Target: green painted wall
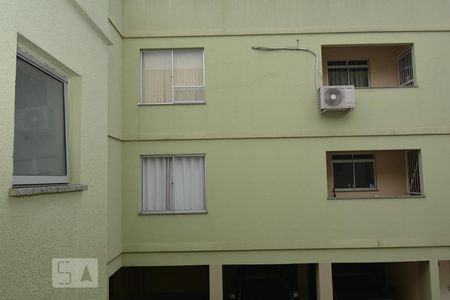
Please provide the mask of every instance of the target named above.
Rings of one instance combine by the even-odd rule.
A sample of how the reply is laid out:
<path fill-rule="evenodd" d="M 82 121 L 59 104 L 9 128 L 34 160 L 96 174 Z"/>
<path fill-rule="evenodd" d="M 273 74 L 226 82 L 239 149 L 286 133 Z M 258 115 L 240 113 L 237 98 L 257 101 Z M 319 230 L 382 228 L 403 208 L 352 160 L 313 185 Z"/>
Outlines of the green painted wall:
<path fill-rule="evenodd" d="M 109 18 L 116 28 L 121 31 L 123 30 L 123 5 L 122 0 L 109 0 Z"/>
<path fill-rule="evenodd" d="M 269 247 L 275 249 L 300 249 L 314 247 L 324 248 L 373 247 L 379 244 L 393 246 L 447 246 L 449 242 L 447 229 L 450 225 L 447 191 L 443 187 L 449 177 L 441 160 L 450 149 L 448 141 L 442 137 L 428 136 L 411 136 L 405 137 L 392 136 L 388 137 L 307 138 L 283 139 L 186 141 L 172 142 L 130 142 L 124 144 L 124 169 L 123 241 L 125 252 L 142 251 L 181 250 L 185 251 L 254 249 Z M 340 150 L 404 149 L 422 149 L 422 155 L 425 198 L 338 200 L 327 200 L 325 150 Z M 137 216 L 140 209 L 140 185 L 139 154 L 206 153 L 206 204 L 208 213 L 200 215 L 155 215 Z"/>
<path fill-rule="evenodd" d="M 223 33 L 211 26 L 214 36 L 170 37 L 149 37 L 153 35 L 185 35 L 184 26 L 194 35 L 207 33 L 202 20 L 207 14 L 200 11 L 193 26 L 189 18 L 176 21 L 177 7 L 162 12 L 160 17 L 141 19 L 149 16 L 162 5 L 171 5 L 176 1 L 125 1 L 124 25 L 126 35 L 143 35 L 149 38 L 124 38 L 123 45 L 123 235 L 123 265 L 150 265 L 206 263 L 274 263 L 332 261 L 339 254 L 340 261 L 395 261 L 408 256 L 411 247 L 424 247 L 415 260 L 432 259 L 434 250 L 448 251 L 450 244 L 446 230 L 450 224 L 446 216 L 450 213 L 446 185 L 450 178 L 447 173 L 446 154 L 450 149 L 448 138 L 450 132 L 449 99 L 444 88 L 450 75 L 450 71 L 442 66 L 449 65 L 450 33 L 446 31 L 303 34 L 245 34 L 259 30 L 291 32 L 269 17 L 264 29 L 256 14 L 243 18 L 237 8 L 233 17 L 239 21 L 229 23 Z M 251 50 L 252 46 L 280 47 L 295 46 L 298 38 L 302 47 L 312 48 L 319 56 L 323 45 L 414 44 L 414 62 L 418 86 L 413 88 L 383 88 L 361 89 L 356 90 L 357 106 L 352 113 L 319 114 L 314 83 L 314 56 L 299 52 L 259 52 Z M 425 198 L 342 200 L 327 200 L 326 167 L 325 151 L 360 150 L 385 150 L 390 149 L 421 149 Z M 182 154 L 186 153 L 206 153 L 206 198 L 207 214 L 193 215 L 138 215 L 140 208 L 140 154 Z M 138 106 L 140 95 L 140 49 L 164 49 L 203 47 L 205 51 L 206 104 L 192 105 Z M 396 22 L 404 29 L 425 28 L 424 24 L 447 25 L 438 13 L 432 21 L 429 13 L 413 23 Z M 372 11 L 364 24 L 370 27 L 374 17 L 389 27 L 392 15 L 383 11 L 383 22 L 379 20 L 382 13 Z M 323 23 L 327 31 L 344 30 L 338 23 L 332 30 L 330 24 Z M 322 249 L 317 254 L 312 250 L 304 258 L 300 258 L 305 249 Z M 359 12 L 372 3 L 366 2 L 357 7 Z M 221 36 L 236 30 L 243 35 Z M 194 6 L 190 1 L 185 11 L 194 11 Z M 163 20 L 166 16 L 173 22 L 170 26 Z M 332 5 L 325 0 L 316 6 Z M 256 27 L 246 27 L 253 20 Z M 307 27 L 295 30 L 310 31 Z M 387 246 L 386 251 L 376 251 Z"/>
<path fill-rule="evenodd" d="M 291 263 L 323 261 L 385 261 L 450 259 L 448 191 L 444 188 L 450 180 L 446 161 L 450 148 L 449 96 L 445 89 L 450 75 L 450 64 L 449 1 L 350 1 L 335 3 L 331 1 L 180 0 L 22 1 L 0 0 L 1 19 L 0 56 L 3 70 L 0 74 L 0 140 L 2 144 L 0 151 L 0 236 L 2 243 L 0 250 L 0 297 L 16 299 L 106 299 L 107 276 L 123 265 L 168 265 L 242 263 Z M 6 195 L 12 183 L 15 59 L 17 43 L 38 54 L 70 76 L 70 150 L 72 182 L 89 185 L 88 191 L 78 193 L 12 198 Z M 418 88 L 357 89 L 357 109 L 352 113 L 318 114 L 314 81 L 314 59 L 310 54 L 295 52 L 255 52 L 251 46 L 295 46 L 297 41 L 320 54 L 322 45 L 352 45 L 413 43 Z M 425 198 L 345 200 L 327 200 L 325 151 L 403 149 L 422 149 Z M 143 154 L 179 154 L 206 153 L 206 196 L 207 214 L 140 216 L 140 175 L 139 156 Z M 205 49 L 206 105 L 138 106 L 140 94 L 140 50 L 200 47 Z M 100 288 L 88 290 L 51 289 L 50 263 L 53 257 L 98 257 L 100 264 Z"/>
<path fill-rule="evenodd" d="M 109 134 L 108 143 L 108 273 L 114 272 L 117 268 L 117 262 L 113 262 L 122 252 L 122 189 L 121 185 L 122 181 L 122 142 L 117 139 L 122 137 L 122 43 L 122 39 L 114 27 L 114 22 L 110 26 L 110 34 L 113 44 L 109 49 L 108 114 L 108 136 Z"/>
<path fill-rule="evenodd" d="M 109 70 L 108 93 L 108 133 L 112 136 L 118 138 L 122 137 L 123 120 L 122 113 L 122 39 L 112 25 L 110 25 L 110 29 L 113 45 L 109 47 L 109 59 L 108 64 Z"/>
<path fill-rule="evenodd" d="M 108 234 L 108 253 L 107 258 L 109 263 L 122 253 L 122 188 L 121 184 L 122 176 L 122 146 L 120 142 L 113 139 L 109 139 L 108 146 L 108 222 L 107 226 Z"/>
<path fill-rule="evenodd" d="M 95 25 L 94 29 L 108 36 L 108 27 L 109 5 L 109 0 L 92 1 L 88 0 L 70 0 L 77 4 L 81 9 L 86 21 Z"/>
<path fill-rule="evenodd" d="M 422 1 L 418 0 L 400 0 L 396 1 L 382 0 L 375 1 L 359 0 L 334 1 L 330 0 L 285 0 L 281 1 L 265 0 L 168 0 L 164 1 L 150 0 L 124 0 L 124 30 L 127 36 L 156 36 L 230 34 L 257 33 L 322 32 L 352 32 L 439 29 L 449 29 L 450 25 L 447 12 L 450 11 L 450 3 L 445 0 Z"/>
<path fill-rule="evenodd" d="M 450 106 L 446 92 L 442 89 L 450 75 L 450 70 L 441 66 L 450 64 L 448 53 L 450 33 L 384 33 L 362 34 L 278 35 L 258 36 L 216 37 L 130 39 L 124 40 L 124 80 L 123 133 L 125 139 L 156 139 L 181 138 L 328 135 L 369 134 L 444 130 L 448 132 L 450 121 L 447 115 Z M 320 55 L 322 45 L 347 44 L 413 43 L 418 88 L 399 88 L 357 89 L 357 107 L 354 112 L 346 114 L 319 114 L 317 107 L 317 94 L 314 87 L 314 56 L 300 52 L 261 52 L 250 50 L 252 46 L 282 47 L 295 46 L 297 37 L 301 39 L 301 45 L 312 49 Z M 206 105 L 148 106 L 136 106 L 140 98 L 140 49 L 179 48 L 185 47 L 205 47 Z M 436 76 L 435 70 L 439 70 L 440 76 Z"/>
<path fill-rule="evenodd" d="M 2 33 L 0 40 L 0 54 L 2 69 L 0 76 L 0 116 L 1 120 L 0 133 L 1 142 L 0 153 L 0 231 L 0 299 L 105 299 L 107 292 L 106 278 L 107 220 L 107 142 L 107 126 L 108 62 L 107 52 L 108 42 L 101 30 L 88 20 L 102 18 L 106 11 L 95 17 L 90 10 L 84 11 L 73 1 L 19 1 L 1 0 L 0 4 Z M 69 76 L 69 117 L 71 172 L 71 182 L 86 184 L 90 189 L 82 192 L 34 196 L 21 198 L 8 197 L 8 189 L 12 186 L 13 155 L 16 51 L 18 43 Z M 51 259 L 59 257 L 90 257 L 99 259 L 99 287 L 95 289 L 53 289 L 51 285 Z M 107 1 L 95 1 L 99 12 L 107 6 Z"/>

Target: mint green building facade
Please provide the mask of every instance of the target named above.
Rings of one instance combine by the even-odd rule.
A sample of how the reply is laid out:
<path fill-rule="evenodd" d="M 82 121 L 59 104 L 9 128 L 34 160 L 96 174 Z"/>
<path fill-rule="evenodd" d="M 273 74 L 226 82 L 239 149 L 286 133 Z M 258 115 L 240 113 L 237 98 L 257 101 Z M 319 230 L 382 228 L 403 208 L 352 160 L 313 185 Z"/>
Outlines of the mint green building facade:
<path fill-rule="evenodd" d="M 0 20 L 2 31 L 0 39 L 0 55 L 2 63 L 1 82 L 1 138 L 0 213 L 1 240 L 0 253 L 0 299 L 105 299 L 107 294 L 107 201 L 108 143 L 107 139 L 108 125 L 108 49 L 112 43 L 109 37 L 108 1 L 6 1 L 0 1 Z M 38 63 L 52 68 L 67 79 L 67 112 L 69 183 L 79 191 L 67 193 L 41 194 L 13 197 L 13 176 L 15 105 L 16 57 L 19 50 L 26 52 Z M 52 289 L 52 262 L 53 258 L 98 258 L 98 289 Z"/>
<path fill-rule="evenodd" d="M 395 299 L 449 300 L 450 270 L 449 168 L 450 100 L 446 88 L 450 73 L 450 3 L 444 0 L 422 1 L 309 1 L 148 0 L 74 1 L 2 1 L 0 24 L 3 29 L 0 52 L 4 68 L 0 81 L 2 137 L 0 189 L 1 260 L 0 299 L 108 299 L 108 280 L 126 268 L 204 266 L 208 272 L 207 291 L 210 299 L 227 299 L 228 266 L 271 265 L 313 265 L 316 299 L 337 299 L 335 264 L 384 264 L 397 291 Z M 12 186 L 14 142 L 14 83 L 17 48 L 25 48 L 61 70 L 69 77 L 69 116 L 70 184 L 88 185 L 86 191 L 16 197 L 7 195 Z M 349 112 L 319 112 L 315 78 L 317 69 L 320 85 L 326 85 L 325 70 L 329 70 L 324 49 L 337 49 L 342 47 L 381 49 L 406 47 L 411 48 L 414 86 L 402 87 L 397 84 L 356 88 L 356 108 Z M 204 210 L 199 213 L 143 212 L 143 157 L 185 156 L 194 154 L 204 157 Z M 179 49 L 203 49 L 204 103 L 142 105 L 142 51 L 165 51 Z M 377 187 L 370 187 L 375 195 L 353 190 L 339 198 L 331 175 L 332 155 L 369 153 L 375 155 Z M 99 259 L 99 287 L 95 289 L 52 289 L 51 259 L 57 257 L 90 257 Z M 420 194 L 383 194 L 381 182 L 409 181 L 397 170 L 383 169 L 380 153 L 388 157 L 395 151 L 415 151 L 419 152 Z M 125 285 L 133 286 L 133 280 L 122 277 L 122 281 L 110 281 L 111 299 L 126 299 Z M 256 51 L 252 47 L 297 47 L 310 49 L 317 57 L 302 51 Z M 371 54 L 366 53 L 371 80 L 389 75 L 376 70 Z M 300 299 L 311 299 L 313 292 L 304 293 L 300 290 Z"/>

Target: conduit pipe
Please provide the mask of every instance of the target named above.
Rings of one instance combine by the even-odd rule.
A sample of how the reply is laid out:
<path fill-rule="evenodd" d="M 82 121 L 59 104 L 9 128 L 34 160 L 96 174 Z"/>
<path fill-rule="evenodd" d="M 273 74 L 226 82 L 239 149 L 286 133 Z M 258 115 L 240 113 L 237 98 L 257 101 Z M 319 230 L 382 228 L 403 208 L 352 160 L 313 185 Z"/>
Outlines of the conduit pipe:
<path fill-rule="evenodd" d="M 312 54 L 315 58 L 315 82 L 316 90 L 320 89 L 319 83 L 320 79 L 319 70 L 319 63 L 317 54 L 312 50 L 308 48 L 300 48 L 299 46 L 295 47 L 284 47 L 278 48 L 254 46 L 253 48 L 252 46 L 252 50 L 261 51 L 301 51 L 306 52 Z M 297 39 L 297 43 L 299 42 Z"/>

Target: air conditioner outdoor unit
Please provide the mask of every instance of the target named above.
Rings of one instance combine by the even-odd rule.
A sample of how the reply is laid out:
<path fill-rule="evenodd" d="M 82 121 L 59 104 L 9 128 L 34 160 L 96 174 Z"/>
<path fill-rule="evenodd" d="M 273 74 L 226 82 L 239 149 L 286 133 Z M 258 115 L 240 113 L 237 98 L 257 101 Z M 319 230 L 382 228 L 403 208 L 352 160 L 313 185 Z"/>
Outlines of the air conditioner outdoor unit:
<path fill-rule="evenodd" d="M 319 108 L 320 112 L 331 111 L 350 111 L 354 109 L 356 101 L 355 98 L 354 88 L 353 84 L 348 86 L 324 86 L 320 87 L 319 92 Z"/>

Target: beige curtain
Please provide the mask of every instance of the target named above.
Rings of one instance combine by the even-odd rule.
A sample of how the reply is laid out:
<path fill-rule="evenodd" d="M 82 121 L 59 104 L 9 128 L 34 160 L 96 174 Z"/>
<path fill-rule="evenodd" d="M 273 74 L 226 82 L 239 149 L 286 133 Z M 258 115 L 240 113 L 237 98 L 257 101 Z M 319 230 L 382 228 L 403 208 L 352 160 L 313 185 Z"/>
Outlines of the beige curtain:
<path fill-rule="evenodd" d="M 203 55 L 203 49 L 182 49 L 171 51 L 153 51 L 143 52 L 142 81 L 142 103 L 164 103 L 181 102 L 204 101 Z"/>
<path fill-rule="evenodd" d="M 181 50 L 174 50 L 174 102 L 193 101 L 204 101 L 204 93 L 203 62 L 203 49 L 185 49 Z"/>
<path fill-rule="evenodd" d="M 143 52 L 142 81 L 142 103 L 172 103 L 172 55 L 171 51 L 153 51 L 151 52 Z"/>

